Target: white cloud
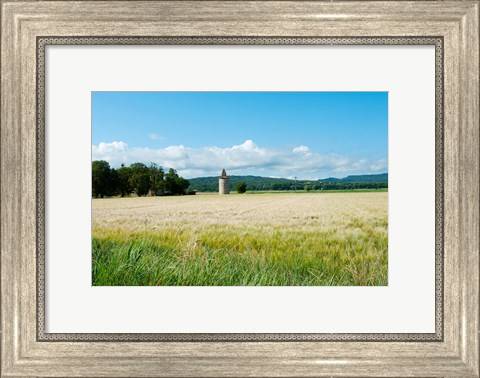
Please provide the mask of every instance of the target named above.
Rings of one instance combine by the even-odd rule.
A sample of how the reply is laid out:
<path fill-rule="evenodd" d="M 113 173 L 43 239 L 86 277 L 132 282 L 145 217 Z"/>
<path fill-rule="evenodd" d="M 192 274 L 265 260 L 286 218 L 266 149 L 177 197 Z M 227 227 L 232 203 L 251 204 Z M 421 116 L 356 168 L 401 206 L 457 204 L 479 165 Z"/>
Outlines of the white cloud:
<path fill-rule="evenodd" d="M 143 162 L 147 164 L 154 162 L 166 168 L 174 168 L 182 175 L 188 178 L 210 175 L 218 175 L 221 169 L 225 167 L 230 175 L 243 175 L 247 174 L 274 177 L 296 177 L 308 179 L 316 179 L 331 176 L 343 177 L 350 174 L 361 174 L 387 171 L 387 159 L 374 160 L 367 158 L 355 158 L 351 156 L 332 154 L 325 155 L 313 151 L 308 147 L 303 145 L 290 149 L 277 149 L 261 147 L 251 140 L 247 140 L 241 144 L 223 148 L 215 146 L 196 148 L 187 147 L 183 145 L 174 145 L 158 149 L 129 147 L 123 142 L 100 143 L 98 146 L 92 145 L 92 160 L 106 160 L 114 167 L 118 167 L 123 163 L 128 165 L 134 162 Z"/>
<path fill-rule="evenodd" d="M 301 145 L 302 146 L 295 147 L 292 151 L 292 152 L 297 153 L 309 153 L 310 151 L 310 150 L 307 146 Z"/>
<path fill-rule="evenodd" d="M 117 142 L 116 141 L 109 143 L 105 143 L 101 142 L 98 146 L 92 145 L 92 156 L 93 160 L 101 160 L 94 157 L 97 156 L 101 156 L 101 159 L 109 162 L 110 164 L 115 165 L 117 161 L 122 162 L 128 160 L 128 147 L 126 143 L 122 142 Z"/>
<path fill-rule="evenodd" d="M 149 135 L 149 139 L 155 141 L 162 141 L 166 140 L 166 137 L 159 135 L 158 135 L 154 133 L 150 133 Z"/>
<path fill-rule="evenodd" d="M 113 152 L 126 151 L 128 147 L 126 143 L 122 142 L 118 142 L 114 141 L 115 142 L 107 143 L 103 143 L 103 142 L 98 145 L 98 147 L 94 146 L 92 147 L 99 153 L 108 153 Z"/>
<path fill-rule="evenodd" d="M 370 170 L 374 172 L 376 172 L 385 171 L 388 164 L 386 159 L 382 159 L 378 160 L 374 163 L 370 165 Z"/>

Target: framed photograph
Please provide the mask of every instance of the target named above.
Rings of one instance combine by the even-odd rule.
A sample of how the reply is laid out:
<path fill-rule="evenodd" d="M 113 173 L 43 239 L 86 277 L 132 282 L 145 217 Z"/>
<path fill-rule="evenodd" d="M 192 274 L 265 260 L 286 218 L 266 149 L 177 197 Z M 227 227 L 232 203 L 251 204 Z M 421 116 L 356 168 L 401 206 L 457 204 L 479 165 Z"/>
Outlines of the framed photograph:
<path fill-rule="evenodd" d="M 30 377 L 293 376 L 358 376 L 479 377 L 479 162 L 479 1 L 242 2 L 218 1 L 19 2 L 1 0 L 1 376 Z"/>
<path fill-rule="evenodd" d="M 92 92 L 92 285 L 97 286 L 388 286 L 388 175 L 387 170 L 388 130 L 388 92 Z"/>

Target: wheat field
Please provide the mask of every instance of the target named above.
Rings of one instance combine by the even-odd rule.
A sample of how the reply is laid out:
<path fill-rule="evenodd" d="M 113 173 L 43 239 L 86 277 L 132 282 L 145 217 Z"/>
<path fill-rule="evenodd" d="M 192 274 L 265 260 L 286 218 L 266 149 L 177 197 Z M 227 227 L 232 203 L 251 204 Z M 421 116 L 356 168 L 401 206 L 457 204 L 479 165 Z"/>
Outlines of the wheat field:
<path fill-rule="evenodd" d="M 344 193 L 274 193 L 237 195 L 198 194 L 190 196 L 92 199 L 92 270 L 93 284 L 98 286 L 115 285 L 142 286 L 146 285 L 191 286 L 242 286 L 251 285 L 274 286 L 347 286 L 358 285 L 383 286 L 388 284 L 388 192 Z"/>

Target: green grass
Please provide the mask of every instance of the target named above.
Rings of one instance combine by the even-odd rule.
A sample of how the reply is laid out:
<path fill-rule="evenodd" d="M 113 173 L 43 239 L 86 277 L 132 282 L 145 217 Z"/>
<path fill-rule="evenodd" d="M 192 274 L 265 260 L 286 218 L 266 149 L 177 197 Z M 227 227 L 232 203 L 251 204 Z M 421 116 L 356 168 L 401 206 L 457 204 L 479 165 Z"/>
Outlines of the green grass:
<path fill-rule="evenodd" d="M 359 219 L 353 219 L 345 229 L 323 231 L 286 229 L 260 226 L 237 228 L 218 225 L 193 233 L 188 228 L 157 231 L 128 232 L 97 229 L 92 240 L 93 254 L 93 285 L 101 286 L 282 286 L 385 286 L 388 282 L 388 241 L 386 220 L 366 223 Z"/>

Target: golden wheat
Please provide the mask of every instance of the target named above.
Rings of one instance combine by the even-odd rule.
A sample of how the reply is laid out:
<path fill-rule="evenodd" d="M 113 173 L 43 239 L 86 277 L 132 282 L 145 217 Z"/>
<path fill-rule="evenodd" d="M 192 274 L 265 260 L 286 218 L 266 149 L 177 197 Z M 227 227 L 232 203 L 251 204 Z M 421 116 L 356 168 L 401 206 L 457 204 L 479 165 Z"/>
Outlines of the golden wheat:
<path fill-rule="evenodd" d="M 143 278 L 131 277 L 132 284 L 269 284 L 251 273 L 256 269 L 264 270 L 264 276 L 268 276 L 265 266 L 270 266 L 276 276 L 271 280 L 272 284 L 297 284 L 368 285 L 386 284 L 388 247 L 388 192 L 369 192 L 365 193 L 289 193 L 242 195 L 233 194 L 224 196 L 205 194 L 192 196 L 92 199 L 93 219 L 93 235 L 99 248 L 105 243 L 114 242 L 117 249 L 124 245 L 144 245 L 139 250 L 139 256 L 143 254 L 146 262 L 142 269 L 147 269 L 151 272 Z M 220 264 L 215 270 L 215 274 L 222 270 L 220 262 L 230 264 L 230 258 L 239 260 L 247 273 L 248 279 L 242 276 L 236 281 L 231 281 L 228 274 L 214 281 L 190 281 L 186 270 L 196 270 L 212 266 L 212 262 Z M 153 265 L 162 265 L 162 260 L 152 258 L 160 252 L 152 252 L 150 246 L 155 246 L 168 251 L 163 260 L 172 258 L 170 265 L 175 265 L 175 280 L 165 280 Z M 97 270 L 105 272 L 100 284 L 120 284 L 117 282 L 107 282 L 113 274 L 106 274 L 112 267 L 98 265 Z M 288 275 L 303 266 L 300 278 Z M 106 259 L 108 251 L 104 248 L 99 256 Z M 138 273 L 138 267 L 124 264 Z M 278 274 L 285 274 L 284 282 L 278 278 Z M 218 253 L 213 258 L 212 251 Z M 150 251 L 148 255 L 142 248 Z"/>

